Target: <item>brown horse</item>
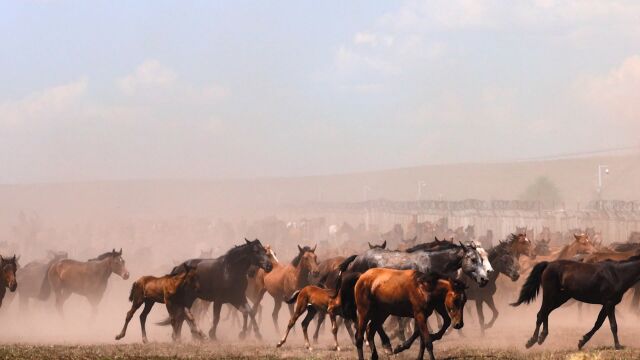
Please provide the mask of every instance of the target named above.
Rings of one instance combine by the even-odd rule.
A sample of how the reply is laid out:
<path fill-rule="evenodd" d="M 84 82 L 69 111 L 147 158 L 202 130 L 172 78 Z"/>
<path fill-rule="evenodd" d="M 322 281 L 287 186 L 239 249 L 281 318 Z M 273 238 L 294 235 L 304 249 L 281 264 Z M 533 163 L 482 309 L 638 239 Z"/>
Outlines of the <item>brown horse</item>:
<path fill-rule="evenodd" d="M 172 338 L 175 341 L 179 340 L 180 335 L 177 330 L 176 321 L 176 313 L 180 308 L 184 308 L 186 319 L 191 329 L 192 334 L 197 337 L 203 339 L 204 335 L 198 328 L 190 311 L 181 302 L 181 293 L 184 288 L 188 287 L 196 291 L 199 287 L 198 278 L 195 267 L 185 266 L 185 272 L 174 275 L 167 275 L 160 277 L 148 276 L 144 276 L 135 281 L 131 289 L 129 299 L 132 304 L 131 309 L 127 312 L 125 322 L 121 332 L 114 338 L 117 340 L 124 338 L 128 324 L 139 307 L 144 303 L 145 306 L 140 316 L 140 320 L 143 343 L 147 343 L 146 329 L 145 325 L 147 316 L 155 303 L 162 303 L 166 305 L 172 324 L 173 329 Z"/>
<path fill-rule="evenodd" d="M 359 359 L 363 360 L 363 343 L 365 329 L 372 353 L 371 358 L 375 360 L 378 356 L 374 340 L 374 335 L 382 326 L 388 316 L 413 317 L 420 335 L 421 343 L 418 359 L 423 359 L 425 345 L 429 353 L 430 359 L 435 360 L 432 342 L 441 338 L 452 321 L 455 329 L 463 328 L 463 310 L 466 299 L 464 284 L 455 280 L 447 280 L 435 274 L 426 275 L 414 270 L 398 270 L 382 268 L 374 268 L 367 271 L 360 276 L 355 285 L 354 294 L 357 311 L 356 344 Z M 442 316 L 445 322 L 441 330 L 431 336 L 428 329 L 427 319 L 435 310 Z"/>
<path fill-rule="evenodd" d="M 295 304 L 295 310 L 288 324 L 287 329 L 283 338 L 276 346 L 279 348 L 285 343 L 290 331 L 294 326 L 298 318 L 307 311 L 307 314 L 302 322 L 302 326 L 305 342 L 305 346 L 308 350 L 312 350 L 309 340 L 307 329 L 309 324 L 317 313 L 324 315 L 328 313 L 331 321 L 334 340 L 335 345 L 333 350 L 340 351 L 340 349 L 337 338 L 338 324 L 336 320 L 336 316 L 339 311 L 339 307 L 337 305 L 336 290 L 322 288 L 312 285 L 308 285 L 294 293 L 291 298 L 286 301 L 287 304 Z M 351 337 L 353 336 L 349 322 L 345 322 L 345 326 Z M 322 322 L 318 321 L 318 328 Z"/>
<path fill-rule="evenodd" d="M 293 259 L 291 263 L 285 266 L 281 265 L 274 267 L 272 271 L 268 273 L 264 276 L 264 283 L 266 291 L 274 298 L 274 309 L 272 314 L 273 324 L 278 332 L 278 316 L 283 302 L 290 297 L 296 290 L 300 289 L 309 284 L 313 277 L 317 277 L 318 273 L 318 264 L 317 257 L 315 253 L 316 247 L 310 248 L 306 246 L 303 248 L 298 245 L 299 254 Z M 293 315 L 293 305 L 289 305 L 290 314 Z"/>
<path fill-rule="evenodd" d="M 568 260 L 558 260 L 551 262 L 542 262 L 536 265 L 522 287 L 518 300 L 511 306 L 517 306 L 523 303 L 530 304 L 537 296 L 542 285 L 543 291 L 543 301 L 537 316 L 536 326 L 533 335 L 526 344 L 527 349 L 537 343 L 542 345 L 548 334 L 548 317 L 551 312 L 562 305 L 570 299 L 592 304 L 601 304 L 602 308 L 593 327 L 578 343 L 578 349 L 582 348 L 602 325 L 604 321 L 608 316 L 616 350 L 622 348 L 618 340 L 615 308 L 627 290 L 640 280 L 640 256 L 635 256 L 623 261 L 605 261 L 591 264 Z M 543 332 L 539 334 L 540 326 L 544 323 Z"/>
<path fill-rule="evenodd" d="M 11 292 L 15 292 L 17 288 L 18 284 L 16 278 L 16 272 L 18 268 L 16 256 L 9 258 L 5 258 L 0 255 L 0 308 L 8 287 Z"/>
<path fill-rule="evenodd" d="M 56 307 L 59 313 L 63 314 L 63 307 L 64 303 L 69 297 L 73 293 L 84 296 L 88 299 L 92 307 L 93 315 L 97 314 L 97 307 L 100 302 L 105 291 L 109 278 L 112 273 L 117 274 L 125 280 L 129 279 L 129 273 L 125 266 L 125 262 L 122 256 L 122 249 L 116 252 L 114 248 L 111 252 L 107 252 L 93 259 L 83 262 L 67 259 L 61 260 L 52 264 L 49 268 L 41 287 L 39 299 L 46 300 L 53 289 L 56 299 Z"/>
<path fill-rule="evenodd" d="M 577 255 L 591 254 L 597 252 L 598 250 L 593 244 L 589 236 L 583 232 L 579 234 L 574 234 L 574 241 L 570 244 L 564 246 L 558 255 L 556 259 L 570 259 Z"/>

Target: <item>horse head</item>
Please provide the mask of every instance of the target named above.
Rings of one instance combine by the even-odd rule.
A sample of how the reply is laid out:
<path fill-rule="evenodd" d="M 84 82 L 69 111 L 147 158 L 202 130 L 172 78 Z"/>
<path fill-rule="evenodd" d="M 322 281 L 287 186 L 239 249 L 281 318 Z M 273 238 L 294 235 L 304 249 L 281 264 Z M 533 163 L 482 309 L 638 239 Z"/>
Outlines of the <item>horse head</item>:
<path fill-rule="evenodd" d="M 254 239 L 252 242 L 245 238 L 245 245 L 248 249 L 249 253 L 250 264 L 260 267 L 268 273 L 273 269 L 273 266 L 265 248 L 261 243 L 259 239 Z"/>
<path fill-rule="evenodd" d="M 449 279 L 451 280 L 439 281 L 445 283 L 446 293 L 444 304 L 447 312 L 451 320 L 453 329 L 460 329 L 464 326 L 463 311 L 467 298 L 465 291 L 467 287 L 462 281 L 455 279 Z"/>
<path fill-rule="evenodd" d="M 129 278 L 130 274 L 125 265 L 125 261 L 122 256 L 122 248 L 117 252 L 114 248 L 110 254 L 111 262 L 111 271 L 126 280 Z"/>
<path fill-rule="evenodd" d="M 2 278 L 0 279 L 4 282 L 4 286 L 8 287 L 11 292 L 14 292 L 17 288 L 16 272 L 18 268 L 17 259 L 15 255 L 10 258 L 5 258 L 0 255 L 0 270 Z"/>
<path fill-rule="evenodd" d="M 315 252 L 317 245 L 312 248 L 308 247 L 309 246 L 302 247 L 298 245 L 299 254 L 296 257 L 292 263 L 297 263 L 293 265 L 308 272 L 309 276 L 313 277 L 317 277 L 319 274 L 319 266 Z"/>
<path fill-rule="evenodd" d="M 466 245 L 460 242 L 460 251 L 462 251 L 462 264 L 461 268 L 463 272 L 469 276 L 482 287 L 486 285 L 489 282 L 488 277 L 488 271 L 481 255 L 474 244 Z"/>

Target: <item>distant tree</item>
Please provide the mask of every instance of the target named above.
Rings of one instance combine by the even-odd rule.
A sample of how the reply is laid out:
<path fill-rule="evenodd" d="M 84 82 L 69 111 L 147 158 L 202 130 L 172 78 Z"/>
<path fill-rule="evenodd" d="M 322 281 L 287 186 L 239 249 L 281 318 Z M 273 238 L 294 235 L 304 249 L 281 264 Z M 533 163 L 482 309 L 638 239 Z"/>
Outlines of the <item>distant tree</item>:
<path fill-rule="evenodd" d="M 538 177 L 532 184 L 527 187 L 521 197 L 522 200 L 533 201 L 539 201 L 546 206 L 552 206 L 556 203 L 561 202 L 562 198 L 559 190 L 555 184 L 547 177 Z"/>

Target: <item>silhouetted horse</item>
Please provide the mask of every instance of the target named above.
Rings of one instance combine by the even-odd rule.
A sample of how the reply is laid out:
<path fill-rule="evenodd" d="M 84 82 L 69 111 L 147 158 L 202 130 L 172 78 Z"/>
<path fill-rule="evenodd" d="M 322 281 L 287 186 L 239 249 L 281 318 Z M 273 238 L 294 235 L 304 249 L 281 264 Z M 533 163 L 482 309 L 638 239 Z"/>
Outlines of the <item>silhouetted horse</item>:
<path fill-rule="evenodd" d="M 425 345 L 431 359 L 435 359 L 433 352 L 433 341 L 440 339 L 452 322 L 455 329 L 463 328 L 463 309 L 466 301 L 464 283 L 454 280 L 447 280 L 433 273 L 427 275 L 414 270 L 400 270 L 376 268 L 368 270 L 360 276 L 355 285 L 354 294 L 357 312 L 356 343 L 359 359 L 364 359 L 363 348 L 364 333 L 366 329 L 368 342 L 372 353 L 371 359 L 378 359 L 374 338 L 375 332 L 381 330 L 384 322 L 388 316 L 411 317 L 415 319 L 416 327 L 420 334 L 421 344 L 418 359 L 423 359 Z M 435 309 L 445 320 L 443 327 L 435 334 L 431 335 L 428 330 L 427 319 Z"/>
<path fill-rule="evenodd" d="M 124 338 L 128 324 L 139 307 L 144 304 L 145 306 L 140 316 L 140 320 L 143 343 L 147 343 L 146 329 L 145 325 L 147 316 L 155 303 L 161 303 L 165 304 L 170 317 L 173 329 L 172 340 L 178 341 L 180 336 L 176 324 L 178 313 L 181 309 L 184 309 L 185 315 L 193 334 L 199 338 L 204 338 L 204 334 L 199 330 L 189 309 L 185 309 L 183 292 L 188 291 L 197 291 L 199 286 L 196 268 L 184 263 L 184 272 L 173 275 L 167 275 L 160 277 L 148 276 L 144 276 L 135 281 L 130 291 L 129 300 L 132 304 L 131 309 L 127 312 L 124 326 L 121 331 L 115 338 L 117 340 Z"/>
<path fill-rule="evenodd" d="M 216 340 L 216 331 L 220 318 L 220 311 L 223 304 L 228 303 L 232 305 L 244 315 L 244 322 L 240 337 L 244 338 L 247 331 L 247 318 L 249 317 L 254 328 L 255 334 L 259 339 L 261 335 L 252 310 L 247 300 L 245 292 L 247 287 L 247 273 L 252 265 L 257 266 L 269 273 L 272 269 L 271 261 L 259 239 L 251 241 L 245 239 L 245 243 L 231 249 L 223 256 L 213 259 L 190 259 L 172 269 L 171 276 L 185 272 L 185 264 L 196 268 L 200 286 L 197 290 L 184 290 L 184 297 L 181 301 L 189 309 L 196 298 L 213 302 L 213 325 L 209 332 L 210 339 Z M 177 317 L 176 325 L 179 333 L 185 316 L 184 312 Z M 161 325 L 168 325 L 172 322 L 168 319 L 159 323 Z"/>
<path fill-rule="evenodd" d="M 42 300 L 47 300 L 52 290 L 55 294 L 56 306 L 59 313 L 62 314 L 64 302 L 74 293 L 81 295 L 87 298 L 92 308 L 93 315 L 97 314 L 97 307 L 100 302 L 105 291 L 109 278 L 112 273 L 119 275 L 126 281 L 129 277 L 129 273 L 125 266 L 125 262 L 122 256 L 122 249 L 116 252 L 114 248 L 111 252 L 107 252 L 93 259 L 83 262 L 67 259 L 60 260 L 51 264 L 43 281 L 39 297 Z"/>
<path fill-rule="evenodd" d="M 0 307 L 1 307 L 3 299 L 6 293 L 6 288 L 9 288 L 10 292 L 15 292 L 18 286 L 18 283 L 16 279 L 16 272 L 18 267 L 17 262 L 16 255 L 10 258 L 5 258 L 0 255 Z"/>
<path fill-rule="evenodd" d="M 20 310 L 26 310 L 31 298 L 37 299 L 39 296 L 43 279 L 46 275 L 49 268 L 54 262 L 67 258 L 67 252 L 58 252 L 48 251 L 47 259 L 37 260 L 33 261 L 18 269 L 16 275 L 20 285 L 19 289 L 17 291 L 19 298 Z"/>
<path fill-rule="evenodd" d="M 531 303 L 537 296 L 541 285 L 543 289 L 543 299 L 541 307 L 537 315 L 536 327 L 533 335 L 526 344 L 527 349 L 537 343 L 542 345 L 548 334 L 548 318 L 550 313 L 570 299 L 592 304 L 600 304 L 602 307 L 594 326 L 578 343 L 578 349 L 582 348 L 602 325 L 604 321 L 608 316 L 616 350 L 622 348 L 618 340 L 615 308 L 627 290 L 640 280 L 640 256 L 635 256 L 623 261 L 606 261 L 590 264 L 569 260 L 558 260 L 551 262 L 541 262 L 534 267 L 522 288 L 518 300 L 511 306 L 517 306 L 523 303 Z M 544 323 L 543 332 L 539 334 L 540 326 Z"/>

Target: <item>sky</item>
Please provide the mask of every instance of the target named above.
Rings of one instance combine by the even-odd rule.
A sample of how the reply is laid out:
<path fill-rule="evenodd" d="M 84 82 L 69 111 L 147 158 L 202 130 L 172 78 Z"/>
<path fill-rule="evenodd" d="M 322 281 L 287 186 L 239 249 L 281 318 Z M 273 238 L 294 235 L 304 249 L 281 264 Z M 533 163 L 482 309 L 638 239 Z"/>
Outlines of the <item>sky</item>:
<path fill-rule="evenodd" d="M 328 174 L 442 163 L 507 161 L 552 155 L 640 145 L 640 3 L 636 1 L 486 1 L 482 0 L 412 1 L 101 1 L 24 0 L 0 2 L 0 183 L 19 183 L 127 179 L 226 178 Z"/>

